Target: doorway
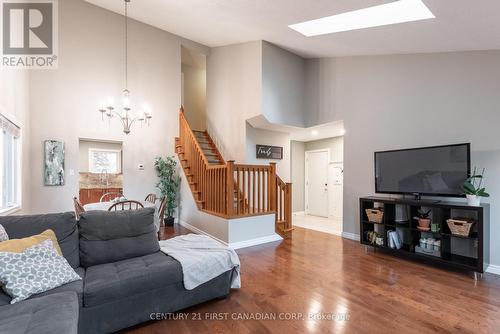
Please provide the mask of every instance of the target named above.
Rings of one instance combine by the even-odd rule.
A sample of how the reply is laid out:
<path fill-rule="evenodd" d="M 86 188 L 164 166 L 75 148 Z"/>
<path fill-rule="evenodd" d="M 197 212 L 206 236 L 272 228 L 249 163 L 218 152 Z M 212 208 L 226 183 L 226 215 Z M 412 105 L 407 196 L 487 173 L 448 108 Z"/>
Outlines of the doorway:
<path fill-rule="evenodd" d="M 293 225 L 296 226 L 337 235 L 342 235 L 343 227 L 343 174 L 344 170 L 343 159 L 343 136 L 320 138 L 316 135 L 310 134 L 312 138 L 308 140 L 307 135 L 304 139 L 291 141 L 291 180 L 294 185 L 292 197 L 293 201 Z"/>
<path fill-rule="evenodd" d="M 305 214 L 328 218 L 328 212 L 329 214 L 328 200 L 329 196 L 328 191 L 329 157 L 330 153 L 328 149 L 323 150 L 305 151 L 305 158 Z"/>

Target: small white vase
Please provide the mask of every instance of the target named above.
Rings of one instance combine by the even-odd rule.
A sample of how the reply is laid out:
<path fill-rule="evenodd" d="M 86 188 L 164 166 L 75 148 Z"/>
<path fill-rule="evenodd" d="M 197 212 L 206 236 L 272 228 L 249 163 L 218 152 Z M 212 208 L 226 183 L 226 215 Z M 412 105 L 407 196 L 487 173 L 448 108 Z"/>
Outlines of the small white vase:
<path fill-rule="evenodd" d="M 481 197 L 480 197 L 476 195 L 466 195 L 467 199 L 467 204 L 470 206 L 480 206 Z"/>

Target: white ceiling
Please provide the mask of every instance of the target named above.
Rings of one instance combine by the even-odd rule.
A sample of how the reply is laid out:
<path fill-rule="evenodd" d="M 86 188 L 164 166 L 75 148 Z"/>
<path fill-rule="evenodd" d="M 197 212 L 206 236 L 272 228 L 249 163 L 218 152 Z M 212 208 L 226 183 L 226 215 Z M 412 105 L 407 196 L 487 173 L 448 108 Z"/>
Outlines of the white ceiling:
<path fill-rule="evenodd" d="M 289 28 L 288 25 L 300 22 L 390 2 L 394 0 L 132 0 L 129 9 L 130 16 L 135 19 L 208 46 L 212 47 L 258 40 L 265 40 L 290 50 L 305 57 L 316 57 L 435 52 L 475 50 L 500 49 L 500 0 L 423 0 L 437 18 L 435 19 L 306 38 Z M 119 13 L 123 13 L 123 0 L 85 0 L 91 3 Z"/>
<path fill-rule="evenodd" d="M 255 128 L 263 129 L 278 132 L 286 133 L 290 135 L 290 140 L 297 141 L 306 142 L 335 137 L 342 136 L 345 134 L 344 124 L 343 121 L 336 121 L 306 128 L 277 124 L 269 122 L 264 115 L 259 115 L 247 120 L 249 124 Z"/>

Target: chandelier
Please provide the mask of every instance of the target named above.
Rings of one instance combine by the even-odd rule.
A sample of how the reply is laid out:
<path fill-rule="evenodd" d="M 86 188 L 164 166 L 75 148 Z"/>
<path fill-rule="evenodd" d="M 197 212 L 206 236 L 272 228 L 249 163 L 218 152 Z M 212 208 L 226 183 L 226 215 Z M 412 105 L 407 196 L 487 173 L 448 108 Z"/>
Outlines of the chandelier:
<path fill-rule="evenodd" d="M 131 0 L 124 0 L 125 32 L 125 87 L 123 90 L 123 94 L 121 110 L 118 110 L 115 106 L 112 98 L 109 98 L 105 101 L 100 101 L 99 110 L 103 121 L 105 116 L 110 120 L 116 117 L 121 121 L 123 128 L 123 132 L 126 134 L 130 134 L 132 125 L 137 122 L 145 123 L 149 126 L 152 115 L 151 111 L 145 104 L 138 112 L 133 110 L 131 105 L 130 92 L 128 89 L 128 5 Z"/>

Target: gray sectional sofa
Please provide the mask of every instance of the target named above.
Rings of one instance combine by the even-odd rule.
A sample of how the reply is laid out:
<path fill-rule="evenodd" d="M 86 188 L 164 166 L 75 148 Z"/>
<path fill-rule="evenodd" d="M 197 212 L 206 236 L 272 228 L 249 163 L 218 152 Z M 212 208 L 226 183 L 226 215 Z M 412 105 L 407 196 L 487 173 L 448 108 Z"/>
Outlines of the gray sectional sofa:
<path fill-rule="evenodd" d="M 73 213 L 48 214 L 44 215 L 0 217 L 0 224 L 4 226 L 10 238 L 21 238 L 40 233 L 47 229 L 52 229 L 56 235 L 64 256 L 82 279 L 34 296 L 24 301 L 10 305 L 10 297 L 0 291 L 0 333 L 28 333 L 109 333 L 151 320 L 151 314 L 159 312 L 174 312 L 213 299 L 228 296 L 230 289 L 232 271 L 227 272 L 192 290 L 184 289 L 182 269 L 178 262 L 160 251 L 153 220 L 154 208 L 135 211 L 111 212 L 92 211 L 84 213 L 77 224 Z"/>

